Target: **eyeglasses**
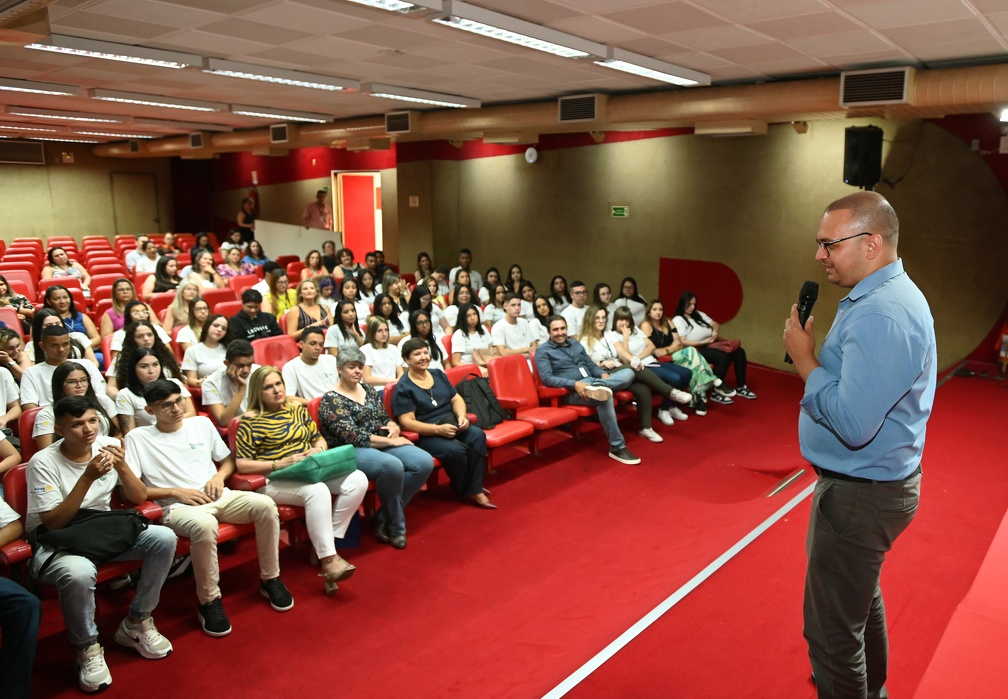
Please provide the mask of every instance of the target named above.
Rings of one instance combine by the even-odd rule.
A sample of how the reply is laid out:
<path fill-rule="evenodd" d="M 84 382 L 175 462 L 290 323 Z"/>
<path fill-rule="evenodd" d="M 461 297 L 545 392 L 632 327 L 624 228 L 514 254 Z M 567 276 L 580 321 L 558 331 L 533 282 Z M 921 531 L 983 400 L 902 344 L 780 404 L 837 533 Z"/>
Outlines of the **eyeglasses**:
<path fill-rule="evenodd" d="M 418 319 L 416 322 L 417 327 L 422 326 L 431 325 L 431 321 L 429 320 L 423 319 Z"/>
<path fill-rule="evenodd" d="M 80 379 L 67 379 L 64 381 L 64 385 L 71 386 L 85 386 L 89 384 L 89 378 L 82 378 Z"/>
<path fill-rule="evenodd" d="M 185 398 L 181 396 L 179 398 L 173 401 L 164 401 L 155 405 L 154 407 L 159 410 L 167 411 L 171 411 L 177 407 L 182 407 Z"/>
<path fill-rule="evenodd" d="M 840 239 L 824 241 L 816 241 L 819 248 L 825 253 L 826 257 L 830 257 L 830 248 L 835 245 L 841 242 L 863 236 L 869 236 L 873 234 L 870 232 L 864 232 Z"/>

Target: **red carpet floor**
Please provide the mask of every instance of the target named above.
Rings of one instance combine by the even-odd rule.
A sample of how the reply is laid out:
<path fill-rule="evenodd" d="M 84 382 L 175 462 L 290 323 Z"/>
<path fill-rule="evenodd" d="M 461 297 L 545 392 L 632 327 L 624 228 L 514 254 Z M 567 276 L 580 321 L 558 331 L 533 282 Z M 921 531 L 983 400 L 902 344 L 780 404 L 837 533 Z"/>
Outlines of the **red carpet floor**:
<path fill-rule="evenodd" d="M 667 439 L 659 445 L 637 437 L 633 419 L 622 421 L 630 446 L 646 460 L 634 468 L 609 461 L 598 429 L 578 442 L 557 438 L 539 459 L 521 456 L 499 461 L 499 474 L 486 481 L 500 510 L 491 513 L 457 504 L 443 491 L 420 495 L 408 510 L 409 548 L 401 552 L 379 545 L 367 534 L 360 549 L 342 551 L 359 569 L 333 599 L 325 597 L 303 550 L 282 552 L 283 577 L 297 599 L 293 611 L 277 615 L 257 593 L 253 542 L 244 540 L 236 553 L 222 557 L 224 602 L 235 629 L 226 639 L 210 639 L 197 628 L 191 577 L 169 582 L 154 618 L 176 648 L 171 658 L 153 663 L 115 646 L 111 638 L 129 596 L 105 590 L 99 592 L 99 623 L 114 681 L 108 695 L 134 696 L 139 685 L 172 686 L 172 694 L 221 697 L 275 694 L 437 697 L 541 697 L 801 490 L 808 477 L 773 498 L 764 497 L 780 479 L 802 466 L 795 431 L 799 383 L 791 376 L 756 368 L 750 383 L 760 392 L 760 400 L 713 407 L 708 416 L 659 430 Z M 807 505 L 800 506 L 576 690 L 573 696 L 801 696 L 807 674 L 800 634 L 801 557 Z M 973 512 L 1004 506 L 1004 484 L 976 483 L 980 499 L 945 508 L 935 495 L 908 533 L 923 541 L 919 558 L 907 544 L 890 562 L 887 575 L 926 565 L 929 573 L 905 587 L 907 600 L 888 592 L 891 621 L 903 626 L 905 605 L 969 584 L 944 553 L 951 532 L 971 533 L 961 544 L 979 559 L 990 537 Z M 71 657 L 55 601 L 47 601 L 35 675 L 35 696 L 77 696 Z M 902 673 L 907 642 L 898 639 L 893 666 Z M 741 693 L 708 691 L 734 676 Z M 950 529 L 943 518 L 928 522 L 927 513 L 963 520 Z M 651 636 L 668 625 L 670 638 Z M 764 693 L 766 686 L 779 686 L 789 691 Z M 766 677 L 780 677 L 783 684 L 768 685 Z M 937 638 L 922 641 L 933 650 Z M 936 476 L 925 487 L 940 487 Z M 631 659 L 640 644 L 640 662 Z"/>

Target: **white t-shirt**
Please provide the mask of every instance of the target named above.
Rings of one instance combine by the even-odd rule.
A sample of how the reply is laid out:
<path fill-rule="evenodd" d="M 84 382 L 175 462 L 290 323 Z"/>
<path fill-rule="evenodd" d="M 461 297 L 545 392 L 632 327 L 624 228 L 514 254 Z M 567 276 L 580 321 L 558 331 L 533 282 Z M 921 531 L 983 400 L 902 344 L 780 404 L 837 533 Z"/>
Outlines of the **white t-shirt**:
<path fill-rule="evenodd" d="M 318 299 L 318 303 L 323 306 L 328 310 L 330 317 L 331 317 L 335 314 L 337 303 L 336 299 L 329 297 L 320 296 Z"/>
<path fill-rule="evenodd" d="M 535 319 L 528 322 L 534 331 L 540 344 L 546 342 L 549 338 L 549 332 L 545 325 L 539 322 L 538 319 Z"/>
<path fill-rule="evenodd" d="M 648 339 L 638 327 L 634 327 L 633 331 L 625 344 L 625 349 L 633 356 L 639 356 L 644 351 Z M 608 331 L 605 336 L 612 342 L 622 342 L 623 338 L 622 334 L 616 331 Z M 654 364 L 658 362 L 651 354 L 645 357 L 641 357 L 641 364 L 646 365 Z"/>
<path fill-rule="evenodd" d="M 191 345 L 185 352 L 183 360 L 180 367 L 182 371 L 195 370 L 199 378 L 204 378 L 223 366 L 226 354 L 226 350 L 223 344 L 218 344 L 217 348 L 211 348 L 201 343 Z"/>
<path fill-rule="evenodd" d="M 2 499 L 0 499 L 0 528 L 4 527 L 20 518 L 20 515 Z"/>
<path fill-rule="evenodd" d="M 534 320 L 535 316 L 533 303 L 523 299 L 520 301 L 521 307 L 519 316 L 529 321 Z"/>
<path fill-rule="evenodd" d="M 372 306 L 374 298 L 373 296 L 368 300 L 361 299 L 354 302 L 355 308 L 359 323 L 363 325 L 365 320 L 372 314 Z"/>
<path fill-rule="evenodd" d="M 85 349 L 91 347 L 91 339 L 84 333 L 73 331 L 68 333 L 72 341 L 75 341 Z M 25 351 L 33 363 L 39 363 L 35 355 L 34 346 L 34 342 L 29 341 L 25 347 Z M 72 361 L 80 361 L 83 357 L 76 357 L 77 351 L 75 347 L 71 346 L 71 356 L 67 357 Z M 44 354 L 41 359 L 44 361 Z"/>
<path fill-rule="evenodd" d="M 125 439 L 127 463 L 139 465 L 141 478 L 151 488 L 185 488 L 203 490 L 205 484 L 217 474 L 216 463 L 230 457 L 230 452 L 210 419 L 204 416 L 194 416 L 183 420 L 181 428 L 174 432 L 161 432 L 155 425 L 140 427 L 129 432 Z M 179 504 L 173 497 L 157 501 L 166 512 Z M 222 498 L 229 495 L 230 491 L 225 488 Z"/>
<path fill-rule="evenodd" d="M 146 255 L 143 255 L 138 258 L 136 263 L 133 269 L 134 273 L 139 272 L 155 272 L 159 258 L 151 259 Z"/>
<path fill-rule="evenodd" d="M 448 358 L 443 344 L 435 335 L 435 340 L 441 353 L 441 359 L 436 359 L 431 352 L 430 368 L 444 371 L 443 360 L 444 358 Z M 397 350 L 399 358 L 399 365 L 403 367 L 407 367 L 405 360 L 403 360 L 401 355 L 402 349 L 406 342 L 411 339 L 408 335 L 398 343 Z"/>
<path fill-rule="evenodd" d="M 580 333 L 585 315 L 588 309 L 587 305 L 580 308 L 569 305 L 559 314 L 567 321 L 567 331 L 568 337 L 577 337 Z"/>
<path fill-rule="evenodd" d="M 193 345 L 199 343 L 199 339 L 194 331 L 189 325 L 184 325 L 177 333 L 175 342 L 179 344 L 186 344 Z"/>
<path fill-rule="evenodd" d="M 696 341 L 702 341 L 712 336 L 712 327 L 707 327 L 713 322 L 711 318 L 701 311 L 694 310 L 693 315 L 700 318 L 706 322 L 708 326 L 704 326 L 699 324 L 694 321 L 690 321 L 682 316 L 675 316 L 672 320 L 680 337 L 685 340 Z"/>
<path fill-rule="evenodd" d="M 605 331 L 602 339 L 596 339 L 590 347 L 584 340 L 580 342 L 593 362 L 599 364 L 603 361 L 611 360 L 621 362 L 616 350 L 616 343 L 622 340 L 622 336 L 612 331 Z"/>
<path fill-rule="evenodd" d="M 456 330 L 452 336 L 452 353 L 460 353 L 461 364 L 473 364 L 472 354 L 474 350 L 485 350 L 493 345 L 493 339 L 491 334 L 488 330 L 481 334 L 477 332 L 469 335 L 464 334 L 463 330 Z"/>
<path fill-rule="evenodd" d="M 8 369 L 4 368 L 0 373 L 0 405 L 6 413 L 6 406 L 10 403 L 16 401 L 20 402 L 20 390 L 11 373 Z"/>
<path fill-rule="evenodd" d="M 156 417 L 146 411 L 147 403 L 143 396 L 137 396 L 127 387 L 123 387 L 119 392 L 116 399 L 116 407 L 120 415 L 134 416 L 134 421 L 137 426 L 152 425 L 156 422 Z M 191 395 L 185 386 L 178 379 L 168 379 L 181 387 L 181 396 L 190 399 Z"/>
<path fill-rule="evenodd" d="M 497 307 L 491 304 L 486 306 L 482 311 L 482 321 L 486 324 L 487 322 L 491 326 L 505 317 L 506 311 L 502 308 Z"/>
<path fill-rule="evenodd" d="M 120 329 L 113 333 L 110 345 L 110 351 L 115 352 L 121 352 L 123 345 L 125 334 L 125 329 Z M 164 330 L 162 326 L 158 324 L 154 324 L 155 333 L 166 346 L 171 346 L 171 339 L 169 334 Z M 90 340 L 86 342 L 89 344 Z"/>
<path fill-rule="evenodd" d="M 75 463 L 63 456 L 60 451 L 61 439 L 38 452 L 31 458 L 26 471 L 28 490 L 26 529 L 31 532 L 41 524 L 39 513 L 48 512 L 59 506 L 70 493 L 87 467 L 87 463 Z M 80 505 L 80 509 L 110 510 L 111 495 L 119 480 L 117 472 L 113 470 L 92 483 Z M 105 446 L 112 445 L 119 446 L 120 440 L 104 436 L 97 436 L 91 447 L 91 459 Z M 127 459 L 128 464 L 140 463 L 135 459 Z M 130 464 L 131 469 L 139 475 L 137 468 Z"/>
<path fill-rule="evenodd" d="M 41 406 L 50 405 L 52 401 L 52 377 L 57 367 L 44 362 L 32 366 L 23 373 L 21 383 L 21 404 L 33 403 Z M 96 394 L 104 394 L 106 390 L 106 382 L 95 365 L 88 361 L 78 361 L 88 373 L 92 387 Z"/>
<path fill-rule="evenodd" d="M 31 437 L 35 438 L 47 434 L 54 434 L 54 405 L 47 405 L 37 413 Z M 115 402 L 105 394 L 95 394 L 109 419 L 113 419 L 119 414 Z M 107 436 L 109 432 L 109 424 L 105 417 L 99 413 L 100 428 L 100 435 Z"/>
<path fill-rule="evenodd" d="M 515 349 L 529 346 L 538 341 L 537 333 L 531 326 L 530 322 L 522 318 L 517 318 L 515 324 L 508 323 L 506 319 L 496 322 L 491 331 L 493 342 L 498 347 L 502 346 L 509 349 Z"/>
<path fill-rule="evenodd" d="M 281 372 L 288 394 L 298 396 L 310 400 L 334 389 L 338 381 L 337 358 L 327 354 L 321 354 L 314 365 L 308 365 L 299 356 L 287 362 L 283 367 Z"/>
<path fill-rule="evenodd" d="M 265 279 L 250 287 L 259 292 L 264 298 L 268 295 L 269 291 L 268 283 Z"/>
<path fill-rule="evenodd" d="M 348 339 L 344 337 L 343 332 L 336 326 L 334 325 L 329 327 L 326 333 L 324 344 L 325 349 L 334 347 L 338 349 L 344 346 L 358 347 L 356 339 L 352 334 Z"/>
<path fill-rule="evenodd" d="M 646 311 L 646 305 L 638 301 L 630 299 L 624 296 L 620 296 L 613 301 L 609 307 L 609 318 L 612 319 L 612 313 L 615 308 L 624 307 L 628 308 L 631 312 L 635 324 L 638 328 L 644 322 Z"/>
<path fill-rule="evenodd" d="M 236 393 L 236 389 L 227 375 L 227 367 L 223 366 L 218 370 L 206 377 L 201 387 L 202 393 L 202 402 L 203 406 L 212 405 L 228 405 Z M 247 390 L 239 408 L 238 414 L 244 413 L 247 409 L 248 395 Z M 256 364 L 252 364 L 250 374 L 260 367 Z"/>
<path fill-rule="evenodd" d="M 382 349 L 377 349 L 367 342 L 359 348 L 365 356 L 365 361 L 364 365 L 372 368 L 372 377 L 386 379 L 390 381 L 396 381 L 396 369 L 403 362 L 397 346 L 387 346 Z"/>

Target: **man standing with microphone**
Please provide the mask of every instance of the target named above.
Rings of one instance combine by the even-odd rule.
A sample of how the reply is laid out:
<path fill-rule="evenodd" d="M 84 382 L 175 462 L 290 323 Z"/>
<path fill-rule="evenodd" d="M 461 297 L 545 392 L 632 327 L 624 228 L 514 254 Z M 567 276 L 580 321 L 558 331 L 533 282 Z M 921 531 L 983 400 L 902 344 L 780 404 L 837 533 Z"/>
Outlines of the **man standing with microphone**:
<path fill-rule="evenodd" d="M 922 453 L 936 385 L 936 344 L 933 320 L 925 297 L 905 273 L 897 252 L 899 229 L 896 213 L 886 199 L 875 192 L 862 191 L 829 204 L 817 229 L 818 259 L 824 266 L 829 283 L 851 290 L 841 301 L 836 317 L 816 359 L 815 352 L 814 316 L 802 327 L 796 303 L 785 325 L 783 344 L 805 384 L 799 419 L 799 436 L 802 453 L 820 475 L 814 491 L 806 546 L 808 558 L 804 597 L 804 633 L 819 697 L 886 697 L 888 639 L 879 575 L 886 552 L 914 517 L 919 499 Z"/>

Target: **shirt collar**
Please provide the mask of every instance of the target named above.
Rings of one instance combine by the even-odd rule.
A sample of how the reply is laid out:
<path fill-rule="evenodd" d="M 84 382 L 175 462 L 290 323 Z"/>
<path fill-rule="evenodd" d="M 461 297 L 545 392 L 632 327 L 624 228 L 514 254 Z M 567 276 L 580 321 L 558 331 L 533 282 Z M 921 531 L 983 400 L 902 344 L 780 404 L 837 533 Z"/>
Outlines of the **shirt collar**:
<path fill-rule="evenodd" d="M 899 258 L 893 262 L 867 276 L 851 289 L 844 301 L 855 302 L 861 298 L 879 287 L 893 278 L 902 275 L 904 271 L 901 258 Z"/>

